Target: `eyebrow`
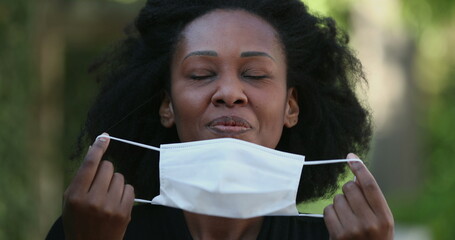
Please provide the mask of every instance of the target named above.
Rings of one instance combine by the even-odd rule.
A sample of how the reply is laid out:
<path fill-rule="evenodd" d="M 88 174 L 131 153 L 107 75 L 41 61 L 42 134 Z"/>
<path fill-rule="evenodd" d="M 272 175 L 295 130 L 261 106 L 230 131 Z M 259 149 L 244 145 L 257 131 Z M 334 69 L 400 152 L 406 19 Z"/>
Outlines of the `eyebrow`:
<path fill-rule="evenodd" d="M 188 57 L 195 56 L 206 56 L 217 57 L 218 55 L 216 51 L 208 50 L 203 50 L 201 51 L 196 51 L 192 52 L 185 56 L 183 60 L 187 59 Z M 246 52 L 242 52 L 240 56 L 240 57 L 244 58 L 251 57 L 255 57 L 260 56 L 267 57 L 275 61 L 275 59 L 271 56 L 268 54 L 264 52 L 254 51 L 248 51 Z"/>
<path fill-rule="evenodd" d="M 184 60 L 189 57 L 194 56 L 211 56 L 215 57 L 218 56 L 217 52 L 209 50 L 204 50 L 206 51 L 196 51 L 192 52 L 185 56 L 183 60 Z"/>
<path fill-rule="evenodd" d="M 267 57 L 273 60 L 274 61 L 276 60 L 271 56 L 268 54 L 264 52 L 254 51 L 249 51 L 247 52 L 242 52 L 240 56 L 241 57 L 251 57 L 262 56 Z"/>

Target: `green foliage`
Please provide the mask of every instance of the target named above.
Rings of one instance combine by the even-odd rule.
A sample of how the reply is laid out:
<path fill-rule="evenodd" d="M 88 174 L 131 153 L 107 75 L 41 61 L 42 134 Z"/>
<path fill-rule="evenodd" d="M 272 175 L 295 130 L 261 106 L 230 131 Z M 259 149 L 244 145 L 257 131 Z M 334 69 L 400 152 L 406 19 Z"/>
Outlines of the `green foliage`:
<path fill-rule="evenodd" d="M 394 24 L 402 26 L 406 29 L 406 33 L 416 44 L 416 54 L 413 60 L 414 78 L 422 94 L 425 98 L 420 108 L 421 114 L 418 120 L 420 125 L 419 134 L 423 139 L 422 155 L 424 160 L 423 175 L 424 180 L 419 193 L 409 196 L 394 196 L 390 202 L 397 224 L 415 224 L 429 226 L 434 239 L 446 240 L 455 238 L 455 228 L 451 227 L 455 224 L 455 207 L 453 203 L 455 198 L 455 179 L 454 175 L 455 169 L 455 130 L 453 126 L 455 122 L 455 55 L 454 27 L 455 17 L 455 0 L 400 0 L 400 5 L 401 18 Z M 357 2 L 346 0 L 342 1 L 328 0 L 307 0 L 308 6 L 325 15 L 334 16 L 336 20 L 349 25 L 349 12 Z"/>
<path fill-rule="evenodd" d="M 455 151 L 454 145 L 455 141 L 455 128 L 452 127 L 455 122 L 455 84 L 450 84 L 439 96 L 435 97 L 428 105 L 427 114 L 424 120 L 425 138 L 425 148 L 424 158 L 426 159 L 425 166 L 425 172 L 426 176 L 420 194 L 416 197 L 404 200 L 400 199 L 395 200 L 393 207 L 396 219 L 403 222 L 420 224 L 424 224 L 431 227 L 435 239 L 447 240 L 452 239 L 455 235 L 455 228 L 451 227 L 455 224 L 455 206 L 453 202 L 455 198 L 455 180 L 454 176 L 455 168 L 455 162 L 453 158 Z"/>
<path fill-rule="evenodd" d="M 455 14 L 455 0 L 401 0 L 402 19 L 395 24 L 404 26 L 416 43 L 415 70 L 419 87 L 426 97 L 420 118 L 421 131 L 424 138 L 423 156 L 425 160 L 424 183 L 418 195 L 397 197 L 391 204 L 397 223 L 425 224 L 431 228 L 434 239 L 455 239 L 455 205 L 453 205 L 455 184 L 455 162 L 453 158 L 455 154 L 455 103 L 455 58 L 453 53 L 455 48 L 454 30 Z M 33 179 L 33 162 L 37 159 L 27 151 L 35 143 L 29 141 L 32 130 L 39 126 L 35 124 L 39 109 L 32 108 L 39 92 L 39 79 L 36 72 L 39 66 L 33 65 L 36 57 L 35 43 L 32 35 L 35 27 L 31 18 L 35 12 L 33 1 L 23 0 L 1 0 L 0 5 L 0 170 L 0 240 L 9 239 L 29 239 L 37 234 L 32 231 L 39 222 L 35 212 L 38 192 L 37 187 L 40 183 Z M 63 139 L 69 139 L 54 148 L 63 150 L 65 157 L 69 155 L 88 106 L 96 89 L 93 79 L 88 76 L 86 70 L 90 60 L 114 39 L 103 39 L 76 46 L 69 43 L 65 49 L 65 77 L 63 91 Z M 349 30 L 351 11 L 358 0 L 307 0 L 310 10 L 328 16 L 333 16 L 344 30 Z M 310 212 L 321 211 L 331 200 L 299 207 Z M 74 4 L 80 0 L 61 0 L 54 3 Z M 130 2 L 130 0 L 99 0 L 98 2 Z M 66 159 L 49 161 L 64 161 L 67 167 L 72 163 Z M 130 6 L 122 5 L 122 9 L 130 11 Z"/>
<path fill-rule="evenodd" d="M 31 98 L 32 75 L 30 65 L 30 46 L 28 30 L 28 17 L 26 5 L 26 1 L 11 1 L 0 2 L 0 110 L 0 216 L 0 239 L 25 239 L 26 233 L 18 230 L 18 228 L 30 226 L 33 222 L 33 202 L 28 175 L 29 167 L 26 160 L 27 138 L 27 122 L 31 115 L 29 105 Z"/>
<path fill-rule="evenodd" d="M 409 26 L 413 27 L 415 31 L 419 32 L 423 28 L 437 24 L 442 24 L 450 20 L 455 13 L 455 1 L 451 0 L 401 0 L 403 8 L 403 14 Z"/>
<path fill-rule="evenodd" d="M 310 202 L 306 202 L 300 203 L 297 207 L 299 212 L 304 213 L 319 214 L 323 214 L 324 208 L 333 203 L 333 199 L 335 195 L 344 193 L 342 191 L 342 186 L 346 183 L 353 180 L 354 179 L 354 175 L 353 174 L 347 166 L 346 169 L 346 174 L 342 175 L 339 180 L 338 183 L 338 188 L 333 195 L 324 197 L 325 198 L 320 199 Z M 304 166 L 304 168 L 308 167 L 312 167 L 310 166 Z"/>
<path fill-rule="evenodd" d="M 337 22 L 337 23 L 344 31 L 348 31 L 350 26 L 349 20 L 350 14 L 350 8 L 349 8 L 354 0 L 302 0 L 308 7 L 310 11 L 314 14 L 334 18 Z"/>
<path fill-rule="evenodd" d="M 455 197 L 455 180 L 454 176 L 455 168 L 455 162 L 453 158 L 455 154 L 455 129 L 453 126 L 455 120 L 455 85 L 453 82 L 437 96 L 432 98 L 424 124 L 424 128 L 426 133 L 426 147 L 424 156 L 426 160 L 424 185 L 419 195 L 405 198 L 395 202 L 393 209 L 397 220 L 408 223 L 424 224 L 430 226 L 434 235 L 434 239 L 446 240 L 453 239 L 455 235 L 455 228 L 451 227 L 455 224 L 455 205 L 453 204 Z M 455 71 L 446 77 L 453 79 L 455 76 Z M 452 65 L 452 69 L 455 69 L 455 65 Z"/>
<path fill-rule="evenodd" d="M 423 157 L 425 162 L 424 171 L 424 184 L 421 188 L 421 192 L 417 196 L 397 202 L 394 206 L 395 217 L 399 221 L 411 223 L 424 224 L 431 228 L 434 239 L 447 240 L 455 238 L 455 228 L 451 227 L 455 224 L 455 206 L 453 202 L 455 198 L 455 179 L 453 174 L 455 170 L 455 130 L 454 126 L 455 120 L 455 84 L 453 80 L 455 76 L 455 59 L 453 53 L 450 49 L 455 49 L 455 43 L 450 40 L 453 30 L 452 24 L 455 19 L 455 2 L 450 0 L 414 0 L 412 1 L 403 1 L 403 10 L 407 26 L 412 30 L 418 44 L 418 54 L 416 60 L 418 67 L 416 73 L 418 82 L 427 100 L 422 108 L 424 115 L 420 122 L 424 139 Z"/>

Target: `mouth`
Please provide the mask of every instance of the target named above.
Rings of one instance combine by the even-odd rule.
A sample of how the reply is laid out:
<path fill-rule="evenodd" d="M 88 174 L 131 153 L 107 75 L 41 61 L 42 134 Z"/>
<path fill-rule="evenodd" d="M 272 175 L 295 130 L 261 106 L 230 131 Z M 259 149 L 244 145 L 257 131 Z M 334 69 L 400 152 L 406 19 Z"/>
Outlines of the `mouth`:
<path fill-rule="evenodd" d="M 244 119 L 234 116 L 222 116 L 224 117 L 217 118 L 208 123 L 207 126 L 211 131 L 219 135 L 225 135 L 229 136 L 241 134 L 252 129 L 252 127 L 250 123 Z"/>

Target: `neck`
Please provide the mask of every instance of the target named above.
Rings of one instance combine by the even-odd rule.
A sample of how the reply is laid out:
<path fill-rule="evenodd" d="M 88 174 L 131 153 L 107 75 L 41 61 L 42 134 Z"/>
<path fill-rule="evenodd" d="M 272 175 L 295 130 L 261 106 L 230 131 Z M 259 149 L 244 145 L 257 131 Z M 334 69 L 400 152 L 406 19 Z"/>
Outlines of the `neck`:
<path fill-rule="evenodd" d="M 248 219 L 236 219 L 212 216 L 198 214 L 185 211 L 184 212 L 185 219 L 189 230 L 194 240 L 210 240 L 214 239 L 221 240 L 252 240 L 257 239 L 262 225 L 263 217 L 252 218 Z"/>

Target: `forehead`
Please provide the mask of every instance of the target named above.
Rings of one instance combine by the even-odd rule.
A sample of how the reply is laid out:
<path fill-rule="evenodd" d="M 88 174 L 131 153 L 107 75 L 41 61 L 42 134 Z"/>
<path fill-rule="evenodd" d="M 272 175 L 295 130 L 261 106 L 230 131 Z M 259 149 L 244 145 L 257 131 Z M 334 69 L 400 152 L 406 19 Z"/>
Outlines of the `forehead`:
<path fill-rule="evenodd" d="M 258 16 L 243 10 L 215 10 L 196 19 L 186 26 L 182 33 L 182 39 L 178 45 L 178 49 L 190 51 L 199 50 L 209 50 L 213 48 L 214 50 L 251 51 L 256 51 L 269 52 L 272 54 L 283 54 L 283 49 L 276 30 L 267 22 Z"/>

